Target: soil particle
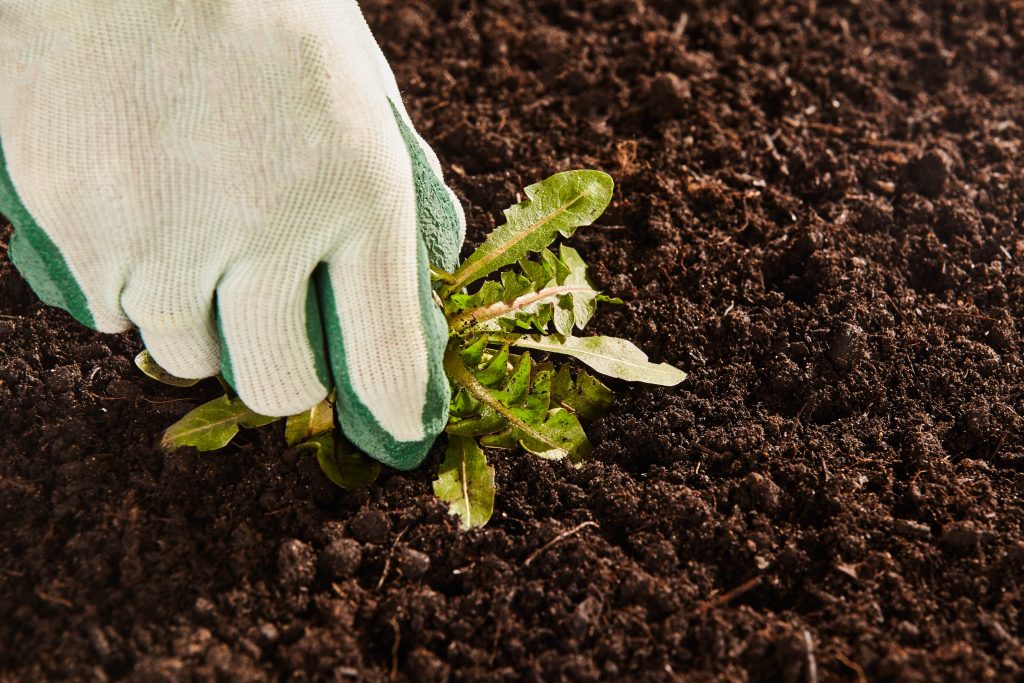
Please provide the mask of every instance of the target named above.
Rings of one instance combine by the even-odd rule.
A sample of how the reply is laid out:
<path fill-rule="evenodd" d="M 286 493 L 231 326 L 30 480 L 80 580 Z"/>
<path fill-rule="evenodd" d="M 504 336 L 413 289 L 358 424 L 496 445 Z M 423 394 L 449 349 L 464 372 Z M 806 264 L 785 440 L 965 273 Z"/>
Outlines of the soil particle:
<path fill-rule="evenodd" d="M 781 489 L 768 477 L 759 473 L 750 473 L 740 485 L 740 490 L 738 498 L 738 502 L 741 508 L 749 512 L 760 511 L 771 513 L 777 511 L 781 503 Z"/>
<path fill-rule="evenodd" d="M 425 553 L 411 548 L 403 547 L 397 552 L 395 560 L 398 569 L 402 575 L 412 579 L 417 579 L 421 577 L 429 571 L 431 564 L 430 556 Z"/>
<path fill-rule="evenodd" d="M 690 103 L 692 94 L 689 83 L 672 72 L 664 72 L 657 75 L 650 81 L 646 98 L 648 113 L 657 120 L 666 120 L 678 117 L 682 112 L 684 107 Z"/>
<path fill-rule="evenodd" d="M 414 649 L 409 655 L 406 669 L 409 674 L 410 680 L 416 683 L 446 683 L 450 677 L 450 668 L 432 652 L 422 648 Z"/>
<path fill-rule="evenodd" d="M 931 528 L 926 524 L 911 520 L 901 519 L 894 522 L 893 529 L 897 534 L 911 538 L 927 538 L 931 536 Z"/>
<path fill-rule="evenodd" d="M 970 522 L 953 522 L 943 528 L 940 538 L 942 544 L 947 548 L 954 551 L 967 552 L 974 550 L 980 541 L 982 536 L 981 532 Z"/>
<path fill-rule="evenodd" d="M 913 159 L 907 164 L 906 171 L 908 179 L 915 189 L 925 196 L 933 198 L 941 196 L 952 173 L 952 161 L 949 155 L 942 150 L 932 149 Z"/>
<path fill-rule="evenodd" d="M 391 528 L 391 522 L 383 511 L 375 509 L 367 509 L 358 513 L 352 520 L 349 527 L 353 537 L 361 543 L 372 544 L 381 544 L 387 542 Z"/>
<path fill-rule="evenodd" d="M 305 587 L 312 583 L 316 575 L 316 554 L 311 546 L 296 539 L 288 539 L 281 544 L 278 554 L 278 565 L 279 579 L 283 586 L 290 588 L 296 588 Z"/>
<path fill-rule="evenodd" d="M 320 560 L 326 574 L 335 579 L 345 579 L 354 575 L 362 562 L 363 554 L 362 546 L 356 540 L 348 538 L 339 538 L 332 541 L 321 553 Z"/>
<path fill-rule="evenodd" d="M 830 342 L 829 351 L 829 357 L 837 370 L 841 372 L 848 372 L 863 353 L 865 337 L 865 331 L 855 324 L 845 323 L 837 331 Z"/>

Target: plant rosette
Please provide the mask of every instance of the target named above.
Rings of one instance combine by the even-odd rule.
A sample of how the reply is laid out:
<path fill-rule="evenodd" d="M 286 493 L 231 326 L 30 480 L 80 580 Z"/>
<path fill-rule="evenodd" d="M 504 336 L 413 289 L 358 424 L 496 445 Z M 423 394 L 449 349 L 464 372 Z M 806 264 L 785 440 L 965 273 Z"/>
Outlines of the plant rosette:
<path fill-rule="evenodd" d="M 495 474 L 486 457 L 487 450 L 522 450 L 547 460 L 565 460 L 578 467 L 593 453 L 584 426 L 608 413 L 614 400 L 613 391 L 585 369 L 553 362 L 558 357 L 570 357 L 602 376 L 671 387 L 683 381 L 687 374 L 669 365 L 651 363 L 644 352 L 627 340 L 603 336 L 578 336 L 594 316 L 599 304 L 623 303 L 597 291 L 578 252 L 564 243 L 552 248 L 557 239 L 571 237 L 578 228 L 593 224 L 610 202 L 614 187 L 611 177 L 597 170 L 562 171 L 525 189 L 527 199 L 504 211 L 505 221 L 452 273 L 431 267 L 436 301 L 447 318 L 450 333 L 443 364 L 452 389 L 446 454 L 432 487 L 436 496 L 444 501 L 464 529 L 485 525 L 494 511 Z M 312 451 L 325 475 L 337 485 L 349 490 L 371 485 L 379 476 L 381 465 L 358 451 L 337 428 L 333 395 L 304 413 L 285 418 L 285 443 Z M 164 431 L 163 448 L 193 447 L 203 452 L 225 448 L 242 428 L 257 428 L 279 420 L 250 411 L 221 379 L 226 394 L 195 409 Z M 180 388 L 197 383 L 170 376 L 144 350 L 136 359 L 137 366 L 151 378 Z"/>

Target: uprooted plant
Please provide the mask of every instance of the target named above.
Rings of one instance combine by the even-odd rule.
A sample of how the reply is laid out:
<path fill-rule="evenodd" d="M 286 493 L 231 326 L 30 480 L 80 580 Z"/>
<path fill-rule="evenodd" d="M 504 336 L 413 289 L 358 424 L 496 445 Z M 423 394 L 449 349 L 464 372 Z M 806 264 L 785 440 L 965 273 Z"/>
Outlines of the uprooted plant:
<path fill-rule="evenodd" d="M 624 380 L 671 386 L 683 381 L 685 373 L 666 364 L 652 364 L 641 350 L 626 340 L 601 336 L 573 336 L 588 324 L 600 303 L 622 303 L 597 292 L 577 251 L 563 244 L 550 248 L 558 237 L 570 238 L 577 228 L 592 224 L 610 202 L 614 181 L 600 171 L 583 170 L 559 173 L 526 189 L 527 199 L 505 211 L 506 222 L 492 232 L 453 274 L 431 268 L 437 301 L 449 323 L 449 339 L 443 365 L 452 387 L 447 450 L 433 489 L 465 528 L 484 525 L 492 514 L 495 494 L 494 471 L 487 461 L 485 449 L 521 449 L 542 458 L 582 464 L 593 451 L 583 426 L 607 413 L 613 402 L 612 391 L 587 371 L 553 363 L 549 358 L 566 355 L 605 375 Z M 284 419 L 286 444 L 312 450 L 327 478 L 347 490 L 371 484 L 379 475 L 380 465 L 354 448 L 335 426 L 333 394 L 309 411 Z M 190 446 L 205 452 L 225 447 L 242 428 L 256 428 L 278 420 L 250 411 L 221 379 L 226 394 L 191 411 L 164 432 L 164 448 Z M 143 351 L 135 362 L 151 378 L 179 387 L 197 383 L 169 376 Z"/>

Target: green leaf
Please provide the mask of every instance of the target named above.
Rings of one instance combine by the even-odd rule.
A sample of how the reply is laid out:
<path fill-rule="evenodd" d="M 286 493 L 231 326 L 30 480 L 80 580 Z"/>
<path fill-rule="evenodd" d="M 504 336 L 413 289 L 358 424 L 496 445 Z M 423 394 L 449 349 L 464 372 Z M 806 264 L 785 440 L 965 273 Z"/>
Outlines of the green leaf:
<path fill-rule="evenodd" d="M 536 424 L 542 422 L 546 417 L 550 409 L 552 378 L 554 374 L 553 368 L 549 363 L 536 365 L 536 371 L 533 376 L 529 392 L 523 405 L 511 405 L 510 409 L 514 415 L 528 424 Z"/>
<path fill-rule="evenodd" d="M 571 308 L 572 314 L 572 323 L 578 328 L 582 330 L 595 314 L 600 293 L 594 290 L 594 286 L 587 273 L 587 266 L 576 250 L 563 244 L 559 248 L 560 260 L 567 266 L 569 273 L 560 281 L 561 285 L 577 288 L 573 293 L 560 298 L 565 305 Z M 567 335 L 571 333 L 572 326 L 570 325 L 567 332 L 558 329 L 559 334 Z"/>
<path fill-rule="evenodd" d="M 479 436 L 494 433 L 506 428 L 508 424 L 507 419 L 488 406 L 481 406 L 478 414 L 461 419 L 451 418 L 446 429 L 450 435 L 466 436 Z"/>
<path fill-rule="evenodd" d="M 334 426 L 334 412 L 332 403 L 326 399 L 307 411 L 287 418 L 285 425 L 285 438 L 288 445 L 293 446 L 311 438 L 332 430 Z"/>
<path fill-rule="evenodd" d="M 475 367 L 479 366 L 483 358 L 483 354 L 486 348 L 488 340 L 486 336 L 482 336 L 464 348 L 459 352 L 464 363 L 471 367 Z"/>
<path fill-rule="evenodd" d="M 347 490 L 354 490 L 371 485 L 378 477 L 381 470 L 380 464 L 366 456 L 358 450 L 340 434 L 336 437 L 334 432 L 326 432 L 297 445 L 301 449 L 308 449 L 314 451 L 322 471 L 333 483 Z"/>
<path fill-rule="evenodd" d="M 515 449 L 520 447 L 519 438 L 520 431 L 513 427 L 508 426 L 503 430 L 498 432 L 479 436 L 479 442 L 483 447 L 488 448 L 507 450 Z"/>
<path fill-rule="evenodd" d="M 524 188 L 528 199 L 506 210 L 506 223 L 492 232 L 482 246 L 468 257 L 453 275 L 453 282 L 444 286 L 441 291 L 442 299 L 503 267 L 515 263 L 529 253 L 542 251 L 559 235 L 570 237 L 578 227 L 589 225 L 600 215 L 611 200 L 614 184 L 610 176 L 600 171 L 579 170 L 558 173 L 541 182 Z"/>
<path fill-rule="evenodd" d="M 191 411 L 165 431 L 161 443 L 165 450 L 188 446 L 194 447 L 201 451 L 211 451 L 226 447 L 238 432 L 240 427 L 255 427 L 270 423 L 278 419 L 259 415 L 248 409 L 239 398 L 230 399 L 226 396 L 222 396 Z"/>
<path fill-rule="evenodd" d="M 524 403 L 530 389 L 532 365 L 529 353 L 525 353 L 520 358 L 513 370 L 500 390 L 493 392 L 495 397 L 505 405 L 510 406 Z"/>
<path fill-rule="evenodd" d="M 481 370 L 474 373 L 479 381 L 487 387 L 492 387 L 497 385 L 503 381 L 507 374 L 507 370 L 509 350 L 507 345 L 502 347 L 500 351 L 492 357 L 486 366 Z"/>
<path fill-rule="evenodd" d="M 450 407 L 450 415 L 454 418 L 466 418 L 478 414 L 481 408 L 482 403 L 469 392 L 463 388 L 459 388 L 454 392 Z"/>
<path fill-rule="evenodd" d="M 239 426 L 250 429 L 258 428 L 276 422 L 282 418 L 261 415 L 249 410 L 249 414 L 245 415 L 239 419 Z"/>
<path fill-rule="evenodd" d="M 593 421 L 603 416 L 607 413 L 614 401 L 614 394 L 609 388 L 585 371 L 579 371 L 575 382 L 572 378 L 568 365 L 563 365 L 559 370 L 553 383 L 552 394 L 552 401 L 570 410 L 586 420 Z"/>
<path fill-rule="evenodd" d="M 449 505 L 449 513 L 458 516 L 461 528 L 466 529 L 484 526 L 493 514 L 495 494 L 494 469 L 488 465 L 484 453 L 472 438 L 452 436 L 449 441 L 445 459 L 439 470 L 438 477 L 433 483 L 434 494 Z"/>
<path fill-rule="evenodd" d="M 566 355 L 576 358 L 602 374 L 625 380 L 665 386 L 675 386 L 686 378 L 686 373 L 666 363 L 656 364 L 649 362 L 645 353 L 630 342 L 619 338 L 600 336 L 587 337 L 529 336 L 514 338 L 509 335 L 507 341 L 518 347 Z"/>
<path fill-rule="evenodd" d="M 526 451 L 545 459 L 560 460 L 568 455 L 572 463 L 579 464 L 585 461 L 591 454 L 593 449 L 577 416 L 566 410 L 559 408 L 551 412 L 550 416 L 537 430 L 545 437 L 545 441 L 540 441 L 527 434 L 520 434 L 520 443 Z"/>
<path fill-rule="evenodd" d="M 203 380 L 199 379 L 186 379 L 175 377 L 158 365 L 147 350 L 144 350 L 135 357 L 135 363 L 139 370 L 152 379 L 167 385 L 178 387 L 191 387 Z"/>

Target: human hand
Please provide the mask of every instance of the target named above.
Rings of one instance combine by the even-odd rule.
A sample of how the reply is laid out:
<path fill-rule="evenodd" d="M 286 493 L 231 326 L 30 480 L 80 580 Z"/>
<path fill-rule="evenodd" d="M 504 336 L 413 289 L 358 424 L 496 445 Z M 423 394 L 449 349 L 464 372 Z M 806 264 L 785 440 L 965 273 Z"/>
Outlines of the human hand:
<path fill-rule="evenodd" d="M 440 362 L 448 335 L 444 318 L 432 302 L 428 263 L 454 270 L 465 231 L 461 206 L 442 181 L 438 160 L 409 123 L 392 73 L 354 0 L 249 0 L 150 2 L 131 0 L 79 0 L 75 3 L 0 0 L 0 210 L 16 227 L 9 255 L 40 297 L 102 332 L 122 332 L 136 325 L 153 358 L 175 376 L 198 379 L 222 372 L 253 411 L 276 416 L 298 413 L 316 404 L 336 385 L 340 426 L 355 444 L 384 463 L 404 469 L 418 465 L 447 420 L 449 388 Z M 388 352 L 400 340 L 403 354 Z"/>

